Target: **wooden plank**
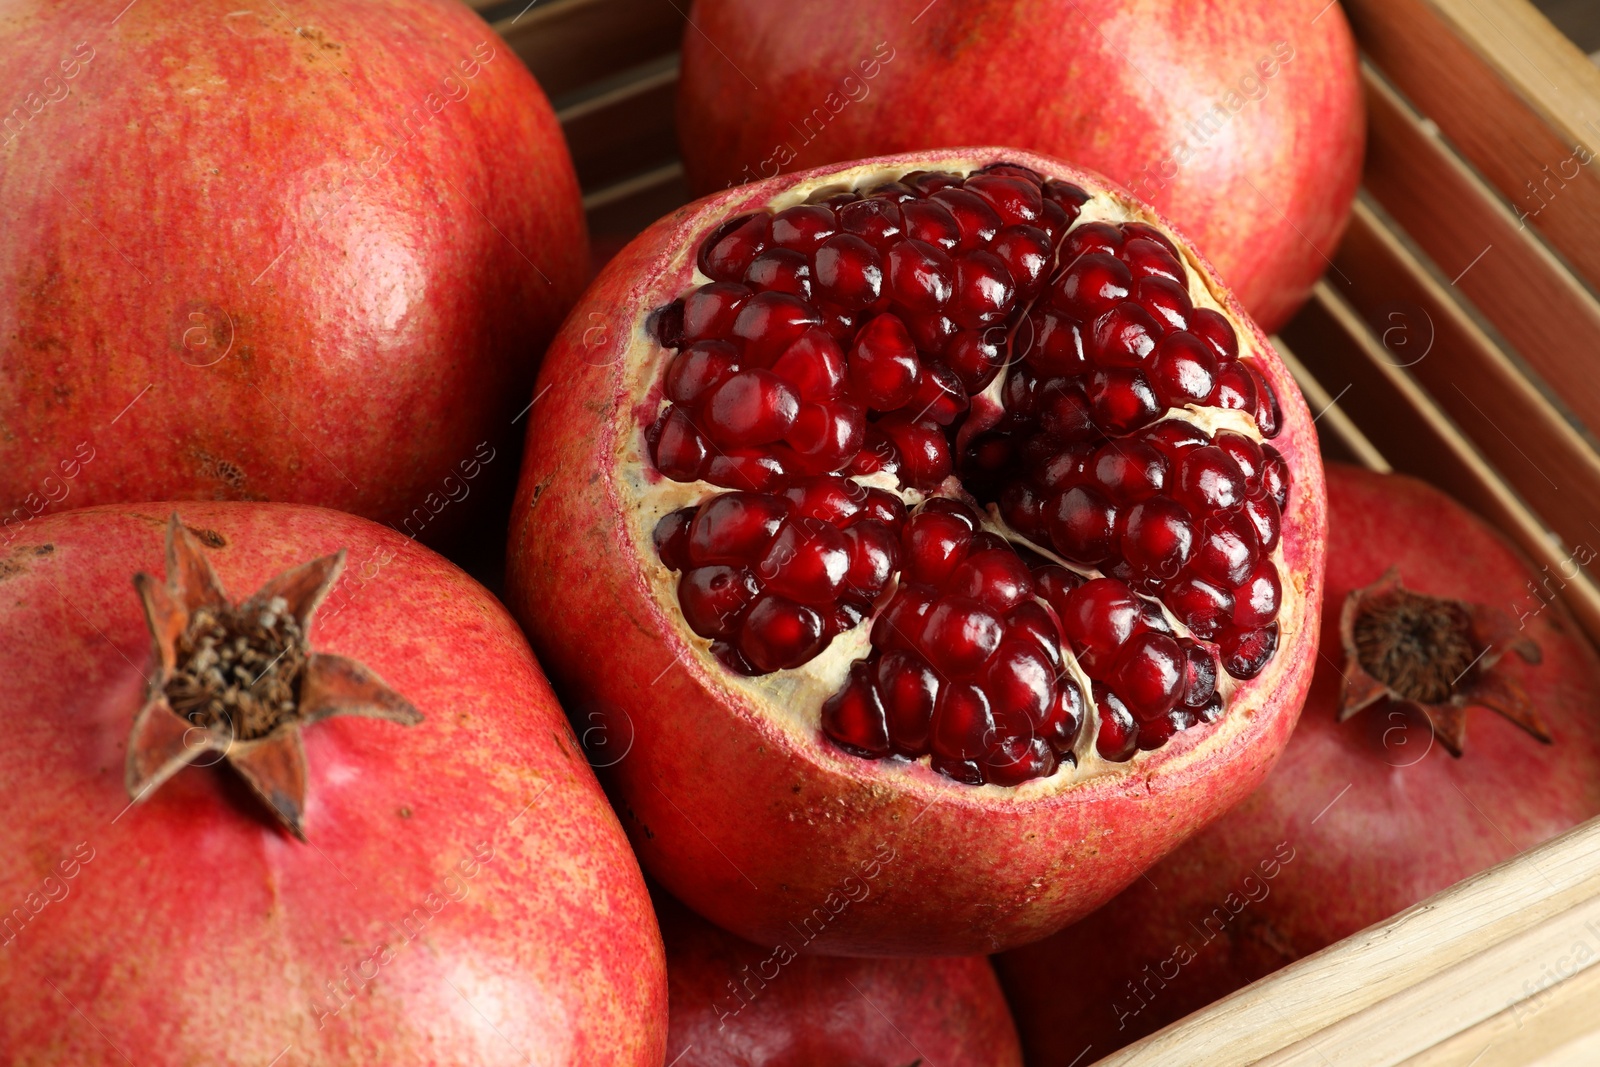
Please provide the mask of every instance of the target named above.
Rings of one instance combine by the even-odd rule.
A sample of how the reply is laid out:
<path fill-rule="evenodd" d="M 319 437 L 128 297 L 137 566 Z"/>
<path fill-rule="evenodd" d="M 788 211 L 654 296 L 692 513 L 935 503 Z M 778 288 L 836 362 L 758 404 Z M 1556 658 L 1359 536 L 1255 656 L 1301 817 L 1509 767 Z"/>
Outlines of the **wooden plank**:
<path fill-rule="evenodd" d="M 1382 337 L 1393 331 L 1410 339 L 1410 345 L 1385 347 L 1385 358 L 1409 370 L 1504 478 L 1509 479 L 1532 509 L 1571 546 L 1587 544 L 1600 553 L 1600 531 L 1590 525 L 1600 513 L 1600 454 L 1462 307 L 1447 284 L 1437 277 L 1364 201 L 1358 204 L 1349 230 L 1335 260 L 1346 283 L 1337 289 Z M 1591 373 L 1589 385 L 1600 384 Z"/>
<path fill-rule="evenodd" d="M 1356 1064 L 1397 1063 L 1396 1053 L 1407 1046 L 1439 1044 L 1468 1028 L 1463 1023 L 1492 1003 L 1509 1004 L 1528 999 L 1521 970 L 1600 914 L 1600 820 L 1593 820 L 1542 846 L 1466 880 L 1436 896 L 1224 998 L 1213 1005 L 1100 1061 L 1103 1067 L 1132 1067 L 1192 1063 L 1218 1067 L 1259 1063 Z M 1470 996 L 1475 1009 L 1457 1012 L 1454 1003 Z M 1410 1017 L 1390 1015 L 1391 1008 L 1411 1008 Z M 1418 997 L 1433 1010 L 1418 1015 Z"/>
<path fill-rule="evenodd" d="M 1324 459 L 1356 464 L 1385 474 L 1393 470 L 1390 464 L 1338 403 L 1338 398 L 1331 394 L 1298 358 L 1281 337 L 1274 336 L 1270 340 L 1279 357 L 1291 372 L 1313 414 L 1313 421 L 1318 431 L 1320 450 Z"/>
<path fill-rule="evenodd" d="M 653 169 L 671 162 L 678 154 L 674 116 L 678 66 L 675 53 L 639 70 L 637 75 L 620 85 L 563 108 L 558 112 L 571 151 L 582 188 L 593 191 L 614 184 L 642 171 Z"/>
<path fill-rule="evenodd" d="M 681 164 L 673 162 L 585 196 L 584 202 L 591 234 L 597 238 L 606 237 L 614 243 L 619 238 L 630 238 L 661 217 L 690 199 Z"/>
<path fill-rule="evenodd" d="M 1533 978 L 1535 995 L 1510 1006 L 1494 1016 L 1403 1062 L 1405 1067 L 1517 1067 L 1524 1064 L 1569 1062 L 1589 1066 L 1600 1062 L 1600 989 L 1600 968 L 1590 967 L 1552 986 L 1544 983 L 1542 974 Z M 1565 1060 L 1568 1055 L 1582 1051 L 1588 1058 Z"/>
<path fill-rule="evenodd" d="M 556 97 L 677 51 L 681 40 L 686 4 L 670 0 L 553 0 L 500 19 L 492 25 L 531 70 L 549 96 Z"/>
<path fill-rule="evenodd" d="M 1561 596 L 1592 640 L 1600 641 L 1600 589 L 1580 570 L 1562 584 L 1561 577 L 1573 569 L 1570 557 L 1557 539 L 1492 467 L 1438 405 L 1371 332 L 1360 316 L 1325 280 L 1315 286 L 1313 301 L 1281 332 L 1313 375 L 1340 398 L 1342 405 L 1396 469 L 1434 483 L 1496 526 L 1530 557 L 1536 567 L 1546 567 Z M 1589 544 L 1600 544 L 1600 534 L 1593 534 Z"/>
<path fill-rule="evenodd" d="M 1381 76 L 1368 65 L 1364 70 L 1370 124 L 1364 186 L 1468 299 L 1539 375 L 1560 386 L 1562 402 L 1588 426 L 1600 428 L 1600 378 L 1574 362 L 1573 353 L 1600 351 L 1600 300 L 1558 260 L 1542 240 L 1520 223 L 1511 208 L 1443 142 L 1437 127 L 1411 109 Z"/>
<path fill-rule="evenodd" d="M 1362 47 L 1385 75 L 1448 136 L 1464 155 L 1590 283 L 1600 282 L 1600 244 L 1592 238 L 1600 229 L 1600 171 L 1591 156 L 1600 138 L 1600 73 L 1580 51 L 1524 0 L 1346 0 L 1345 6 Z"/>

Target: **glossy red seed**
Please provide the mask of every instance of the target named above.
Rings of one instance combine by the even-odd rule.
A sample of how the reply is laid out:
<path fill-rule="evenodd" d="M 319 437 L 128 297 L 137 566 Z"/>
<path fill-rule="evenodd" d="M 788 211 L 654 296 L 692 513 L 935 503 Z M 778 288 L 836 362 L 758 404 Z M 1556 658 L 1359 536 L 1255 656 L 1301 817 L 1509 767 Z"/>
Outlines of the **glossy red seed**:
<path fill-rule="evenodd" d="M 1000 230 L 988 250 L 996 255 L 1005 266 L 1013 281 L 1020 299 L 1031 299 L 1042 290 L 1051 258 L 1051 248 L 1048 234 L 1034 225 L 1012 225 Z"/>
<path fill-rule="evenodd" d="M 683 343 L 684 299 L 678 299 L 651 314 L 647 320 L 647 328 L 663 348 L 679 348 Z"/>
<path fill-rule="evenodd" d="M 903 582 L 885 610 L 875 619 L 871 635 L 873 647 L 883 650 L 899 649 L 917 651 L 916 639 L 921 633 L 926 617 L 939 597 L 931 586 Z"/>
<path fill-rule="evenodd" d="M 770 244 L 771 215 L 762 212 L 729 220 L 718 227 L 702 244 L 698 258 L 700 270 L 715 281 L 737 281 L 742 278 L 751 261 Z"/>
<path fill-rule="evenodd" d="M 1184 287 L 1177 282 L 1161 277 L 1142 277 L 1135 282 L 1132 298 L 1169 331 L 1187 331 L 1193 305 Z"/>
<path fill-rule="evenodd" d="M 1130 433 L 1156 420 L 1164 409 L 1145 376 L 1137 369 L 1096 369 L 1090 376 L 1086 390 L 1097 425 L 1108 434 L 1121 435 Z"/>
<path fill-rule="evenodd" d="M 1086 372 L 1092 367 L 1083 325 L 1074 317 L 1059 311 L 1045 310 L 1032 313 L 1019 328 L 1020 339 L 1018 343 L 1022 355 L 1040 374 L 1051 376 L 1078 375 Z"/>
<path fill-rule="evenodd" d="M 1170 408 L 1205 404 L 1216 390 L 1217 380 L 1216 360 L 1206 345 L 1192 334 L 1180 332 L 1167 335 L 1159 342 L 1150 363 L 1148 375 L 1155 393 L 1163 407 Z"/>
<path fill-rule="evenodd" d="M 1080 187 L 1065 181 L 1053 179 L 1045 182 L 1041 190 L 1046 199 L 1057 204 L 1065 210 L 1068 224 L 1076 220 L 1082 206 L 1089 198 L 1089 194 Z"/>
<path fill-rule="evenodd" d="M 885 255 L 885 292 L 894 305 L 911 313 L 934 314 L 950 301 L 953 294 L 955 267 L 950 255 L 937 246 L 921 241 L 906 239 L 892 244 Z"/>
<path fill-rule="evenodd" d="M 999 502 L 1002 514 L 1009 525 L 1020 534 L 1039 543 L 1048 543 L 1049 535 L 1043 498 L 1024 482 L 1012 482 L 1003 488 Z"/>
<path fill-rule="evenodd" d="M 738 650 L 757 671 L 764 673 L 796 667 L 815 657 L 825 643 L 824 620 L 814 609 L 772 594 L 762 594 L 748 609 L 738 639 Z"/>
<path fill-rule="evenodd" d="M 1253 412 L 1256 404 L 1256 391 L 1255 380 L 1248 370 L 1238 361 L 1225 366 L 1218 374 L 1216 395 L 1213 402 L 1217 407 Z"/>
<path fill-rule="evenodd" d="M 704 435 L 700 433 L 684 410 L 674 407 L 663 414 L 653 428 L 651 434 L 652 458 L 657 469 L 668 478 L 682 482 L 698 480 L 706 471 L 709 463 L 710 449 Z"/>
<path fill-rule="evenodd" d="M 929 196 L 942 189 L 962 184 L 963 180 L 962 176 L 948 171 L 919 171 L 908 172 L 901 180 L 905 184 L 923 196 Z"/>
<path fill-rule="evenodd" d="M 1263 462 L 1263 454 L 1260 446 L 1252 439 L 1230 431 L 1221 431 L 1215 437 L 1213 443 L 1228 453 L 1238 466 L 1245 480 L 1245 492 L 1247 496 L 1254 496 L 1258 494 L 1260 487 Z"/>
<path fill-rule="evenodd" d="M 1104 684 L 1097 681 L 1093 685 L 1098 721 L 1096 748 L 1101 758 L 1114 762 L 1123 762 L 1130 758 L 1136 750 L 1138 727 L 1130 711 L 1117 694 Z"/>
<path fill-rule="evenodd" d="M 984 668 L 983 687 L 989 698 L 998 731 L 1003 736 L 1034 737 L 1039 732 L 1055 698 L 1055 667 L 1031 641 L 1014 639 L 1003 642 Z"/>
<path fill-rule="evenodd" d="M 1043 198 L 1038 184 L 1019 177 L 991 172 L 977 174 L 968 178 L 965 184 L 966 189 L 980 196 L 992 206 L 1004 225 L 1024 225 L 1036 223 L 1042 212 Z"/>
<path fill-rule="evenodd" d="M 902 233 L 903 221 L 900 207 L 892 201 L 881 198 L 868 198 L 838 207 L 836 214 L 842 230 L 862 238 L 875 248 L 881 251 L 891 241 Z"/>
<path fill-rule="evenodd" d="M 964 253 L 955 260 L 953 295 L 946 310 L 950 318 L 962 329 L 978 329 L 1001 322 L 1009 312 L 1016 295 L 1016 287 L 1009 271 L 999 257 L 988 251 L 978 250 Z"/>
<path fill-rule="evenodd" d="M 1058 758 L 1047 741 L 1038 737 L 1012 737 L 1001 741 L 992 747 L 980 762 L 985 782 L 1000 786 L 1016 786 L 1033 779 L 1047 777 L 1055 772 Z"/>
<path fill-rule="evenodd" d="M 1279 636 L 1278 624 L 1273 622 L 1261 629 L 1248 631 L 1226 630 L 1218 641 L 1222 665 L 1230 676 L 1242 680 L 1256 677 L 1271 659 L 1276 649 Z"/>
<path fill-rule="evenodd" d="M 762 556 L 789 517 L 791 505 L 783 499 L 765 494 L 735 491 L 718 495 L 700 505 L 690 526 L 687 551 L 689 559 L 696 565 L 721 563 L 734 564 L 753 562 Z"/>
<path fill-rule="evenodd" d="M 1095 452 L 1088 468 L 1095 483 L 1115 502 L 1126 504 L 1153 498 L 1167 489 L 1170 481 L 1170 468 L 1165 456 L 1151 444 L 1138 440 L 1109 441 Z"/>
<path fill-rule="evenodd" d="M 855 523 L 843 531 L 849 554 L 849 565 L 844 584 L 850 592 L 869 600 L 874 599 L 883 591 L 899 564 L 900 549 L 898 539 L 888 527 L 874 519 Z"/>
<path fill-rule="evenodd" d="M 1186 451 L 1177 467 L 1175 496 L 1197 514 L 1204 515 L 1217 511 L 1231 510 L 1245 502 L 1246 480 L 1244 474 L 1228 452 L 1212 444 Z"/>
<path fill-rule="evenodd" d="M 875 520 L 885 524 L 897 537 L 908 515 L 904 502 L 897 496 L 879 488 L 868 487 L 863 500 L 862 520 Z"/>
<path fill-rule="evenodd" d="M 823 205 L 800 205 L 784 209 L 773 216 L 770 228 L 771 240 L 782 247 L 809 254 L 838 230 L 838 223 L 834 211 Z"/>
<path fill-rule="evenodd" d="M 1183 506 L 1169 498 L 1157 497 L 1132 506 L 1121 521 L 1118 544 L 1122 557 L 1141 581 L 1161 583 L 1175 580 L 1194 552 L 1196 540 L 1195 522 Z"/>
<path fill-rule="evenodd" d="M 1053 379 L 1045 383 L 1040 395 L 1039 410 L 1040 428 L 1053 442 L 1087 443 L 1101 437 L 1093 419 L 1093 412 L 1080 383 L 1072 380 Z"/>
<path fill-rule="evenodd" d="M 784 440 L 796 451 L 798 462 L 809 473 L 819 474 L 838 470 L 860 451 L 864 443 L 866 428 L 865 414 L 859 406 L 845 401 L 800 404 L 794 423 Z"/>
<path fill-rule="evenodd" d="M 1146 364 L 1163 330 L 1150 313 L 1132 301 L 1126 301 L 1111 308 L 1095 319 L 1092 334 L 1092 359 L 1097 365 L 1116 367 L 1139 367 Z"/>
<path fill-rule="evenodd" d="M 1037 568 L 1032 575 L 1036 590 L 1053 606 L 1061 604 L 1068 593 L 1084 584 L 1089 580 L 1076 572 L 1054 564 L 1047 564 Z"/>
<path fill-rule="evenodd" d="M 1275 390 L 1258 367 L 1251 365 L 1250 370 L 1257 386 L 1257 403 L 1254 411 L 1257 425 L 1264 437 L 1273 438 L 1280 432 L 1283 423 L 1281 408 Z"/>
<path fill-rule="evenodd" d="M 998 647 L 1004 633 L 1003 621 L 995 612 L 978 601 L 958 596 L 944 596 L 936 603 L 924 622 L 917 647 L 950 678 L 975 678 Z"/>
<path fill-rule="evenodd" d="M 809 302 L 812 296 L 811 265 L 806 255 L 792 249 L 772 248 L 762 252 L 751 263 L 744 275 L 745 284 L 758 291 L 776 291 L 787 292 Z"/>
<path fill-rule="evenodd" d="M 1219 365 L 1224 365 L 1238 358 L 1238 345 L 1237 336 L 1231 324 L 1221 313 L 1209 308 L 1196 308 L 1190 318 L 1190 330 L 1209 344 L 1218 358 Z"/>
<path fill-rule="evenodd" d="M 821 317 L 808 304 L 792 294 L 776 292 L 763 292 L 752 296 L 740 307 L 728 336 L 744 345 L 745 365 L 751 367 L 768 367 L 780 357 L 786 349 L 810 329 L 821 325 Z"/>
<path fill-rule="evenodd" d="M 1056 307 L 1084 321 L 1092 319 L 1126 299 L 1130 294 L 1132 279 L 1126 266 L 1110 255 L 1091 253 L 1080 256 L 1065 270 L 1052 287 L 1052 301 Z"/>
<path fill-rule="evenodd" d="M 694 402 L 710 389 L 725 381 L 740 369 L 738 351 L 733 345 L 719 341 L 702 341 L 691 345 L 678 353 L 669 364 L 664 384 L 667 397 L 676 402 L 686 404 Z"/>
<path fill-rule="evenodd" d="M 1261 557 L 1261 545 L 1247 514 L 1240 512 L 1223 514 L 1208 514 L 1200 526 L 1198 540 L 1191 564 L 1193 574 L 1222 588 L 1233 588 L 1245 582 Z"/>
<path fill-rule="evenodd" d="M 842 477 L 817 477 L 798 481 L 786 488 L 779 495 L 791 504 L 791 512 L 794 516 L 819 519 L 840 527 L 861 513 L 866 489 Z"/>
<path fill-rule="evenodd" d="M 1249 522 L 1260 545 L 1260 550 L 1263 554 L 1270 553 L 1276 546 L 1279 540 L 1281 531 L 1281 515 L 1276 505 L 1268 498 L 1263 496 L 1247 500 L 1242 510 L 1245 517 Z"/>
<path fill-rule="evenodd" d="M 845 356 L 836 341 L 824 329 L 816 328 L 807 331 L 785 349 L 771 368 L 772 372 L 792 385 L 802 401 L 823 401 L 837 399 L 845 389 Z"/>
<path fill-rule="evenodd" d="M 1188 722 L 1192 714 L 1186 708 L 1178 707 L 1148 722 L 1141 722 L 1138 729 L 1137 746 L 1139 750 L 1148 751 L 1161 747 Z"/>
<path fill-rule="evenodd" d="M 982 756 L 993 741 L 995 734 L 993 716 L 987 696 L 976 686 L 967 682 L 951 682 L 943 687 L 932 721 L 930 746 L 933 753 L 948 760 L 970 760 Z"/>
<path fill-rule="evenodd" d="M 1120 256 L 1127 265 L 1135 278 L 1161 278 L 1181 284 L 1186 284 L 1186 275 L 1178 260 L 1168 245 L 1143 236 L 1134 236 L 1124 242 Z"/>
<path fill-rule="evenodd" d="M 1062 677 L 1057 684 L 1056 697 L 1047 712 L 1045 721 L 1039 731 L 1040 738 L 1048 742 L 1057 753 L 1066 754 L 1071 751 L 1085 720 L 1085 704 L 1082 692 L 1075 681 L 1069 677 Z"/>
<path fill-rule="evenodd" d="M 902 230 L 905 238 L 931 245 L 947 252 L 956 248 L 961 236 L 960 228 L 954 217 L 945 205 L 936 201 L 911 201 L 900 204 L 903 221 Z"/>
<path fill-rule="evenodd" d="M 667 513 L 658 522 L 653 531 L 652 537 L 657 553 L 663 564 L 671 570 L 681 570 L 688 565 L 688 531 L 696 511 L 692 506 Z"/>
<path fill-rule="evenodd" d="M 1059 617 L 1063 634 L 1085 668 L 1092 676 L 1099 667 L 1108 667 L 1116 652 L 1134 633 L 1142 614 L 1142 601 L 1123 583 L 1113 578 L 1097 578 L 1070 591 L 1059 603 L 1052 603 Z"/>
<path fill-rule="evenodd" d="M 873 318 L 858 335 L 848 357 L 848 375 L 853 394 L 873 410 L 890 411 L 907 404 L 915 394 L 920 371 L 915 346 L 901 319 L 890 313 Z"/>
<path fill-rule="evenodd" d="M 700 426 L 711 441 L 720 446 L 745 447 L 768 444 L 782 439 L 793 425 L 799 408 L 799 400 L 791 386 L 771 372 L 764 370 L 743 370 L 734 374 L 707 392 L 704 399 Z"/>
<path fill-rule="evenodd" d="M 1231 620 L 1234 603 L 1231 591 L 1194 576 L 1182 577 L 1164 590 L 1163 600 L 1173 613 L 1195 636 L 1208 640 L 1216 637 Z"/>
<path fill-rule="evenodd" d="M 960 380 L 950 368 L 934 360 L 924 360 L 921 365 L 916 392 L 905 407 L 918 421 L 934 423 L 941 426 L 949 426 L 969 408 L 968 396 Z"/>
<path fill-rule="evenodd" d="M 1146 632 L 1134 636 L 1117 654 L 1109 680 L 1137 721 L 1142 724 L 1162 716 L 1176 705 L 1181 694 L 1185 676 L 1185 658 L 1183 650 L 1175 639 L 1165 634 Z"/>
<path fill-rule="evenodd" d="M 875 671 L 877 687 L 887 716 L 889 737 L 892 748 L 901 755 L 915 757 L 928 752 L 932 719 L 941 688 L 939 676 L 927 662 L 913 652 L 902 650 L 894 650 L 884 654 L 877 664 Z"/>
<path fill-rule="evenodd" d="M 1184 679 L 1179 701 L 1182 706 L 1198 711 L 1205 708 L 1211 701 L 1216 692 L 1218 665 L 1216 657 L 1209 649 L 1195 641 L 1184 641 L 1183 645 L 1184 659 Z"/>
<path fill-rule="evenodd" d="M 1051 545 L 1066 559 L 1085 565 L 1095 565 L 1109 558 L 1115 546 L 1116 508 L 1099 489 L 1083 486 L 1074 486 L 1057 495 L 1046 505 L 1044 518 L 1047 525 Z"/>
<path fill-rule="evenodd" d="M 756 567 L 756 572 L 766 589 L 800 603 L 820 607 L 832 605 L 843 592 L 851 561 L 848 542 L 843 531 L 821 519 L 795 518 L 781 530 Z"/>
<path fill-rule="evenodd" d="M 1175 462 L 1189 449 L 1210 443 L 1210 439 L 1194 425 L 1181 419 L 1166 419 L 1152 426 L 1141 434 L 1141 439 L 1160 449 L 1170 462 Z"/>
<path fill-rule="evenodd" d="M 699 288 L 684 298 L 682 340 L 690 343 L 701 340 L 714 339 L 730 336 L 738 310 L 753 293 L 746 285 L 730 282 L 714 282 Z"/>
<path fill-rule="evenodd" d="M 938 427 L 915 421 L 910 414 L 894 413 L 877 422 L 877 428 L 893 446 L 899 460 L 899 477 L 903 485 L 924 490 L 934 489 L 951 474 L 953 467 L 947 440 Z"/>
<path fill-rule="evenodd" d="M 985 330 L 968 330 L 957 333 L 945 344 L 944 359 L 969 395 L 980 391 L 992 381 L 1005 362 L 1005 330 L 993 327 Z"/>
<path fill-rule="evenodd" d="M 839 746 L 854 755 L 874 759 L 888 755 L 890 748 L 885 710 L 873 685 L 865 662 L 852 666 L 851 675 L 843 688 L 823 703 L 821 721 L 823 732 Z"/>
<path fill-rule="evenodd" d="M 1281 454 L 1272 445 L 1262 444 L 1263 461 L 1261 483 L 1266 492 L 1281 511 L 1286 506 L 1290 485 L 1290 474 L 1288 465 Z"/>
<path fill-rule="evenodd" d="M 859 310 L 867 307 L 879 299 L 883 290 L 883 267 L 880 255 L 864 238 L 851 234 L 840 234 L 828 239 L 815 251 L 813 281 L 818 298 L 846 310 Z"/>
<path fill-rule="evenodd" d="M 972 538 L 973 526 L 959 516 L 934 510 L 924 510 L 907 519 L 902 536 L 902 554 L 906 578 L 910 581 L 942 587 L 966 555 Z"/>
<path fill-rule="evenodd" d="M 1033 585 L 1029 568 L 1015 552 L 1008 547 L 973 552 L 953 572 L 945 588 L 950 592 L 980 601 L 997 612 L 1006 613 L 1033 595 Z"/>
<path fill-rule="evenodd" d="M 1281 605 L 1281 587 L 1275 564 L 1269 559 L 1262 559 L 1245 582 L 1234 590 L 1235 604 L 1233 618 L 1234 625 L 1243 630 L 1259 629 L 1274 619 Z"/>
<path fill-rule="evenodd" d="M 1062 662 L 1060 647 L 1061 636 L 1053 612 L 1035 600 L 1029 599 L 1017 604 L 1005 617 L 1009 639 L 1031 642 L 1045 658 L 1054 670 L 1058 670 Z"/>
<path fill-rule="evenodd" d="M 951 187 L 933 194 L 930 200 L 944 204 L 956 221 L 960 234 L 956 250 L 968 250 L 985 246 L 994 238 L 1004 223 L 989 202 L 968 189 Z"/>
<path fill-rule="evenodd" d="M 708 638 L 728 638 L 736 634 L 744 611 L 760 592 L 760 584 L 748 568 L 723 565 L 711 565 L 692 568 L 684 572 L 678 583 L 678 599 L 686 621 L 695 634 Z"/>
<path fill-rule="evenodd" d="M 1071 230 L 1062 243 L 1063 262 L 1069 264 L 1079 256 L 1095 254 L 1114 256 L 1121 251 L 1124 240 L 1123 232 L 1118 226 L 1104 222 L 1088 222 Z"/>

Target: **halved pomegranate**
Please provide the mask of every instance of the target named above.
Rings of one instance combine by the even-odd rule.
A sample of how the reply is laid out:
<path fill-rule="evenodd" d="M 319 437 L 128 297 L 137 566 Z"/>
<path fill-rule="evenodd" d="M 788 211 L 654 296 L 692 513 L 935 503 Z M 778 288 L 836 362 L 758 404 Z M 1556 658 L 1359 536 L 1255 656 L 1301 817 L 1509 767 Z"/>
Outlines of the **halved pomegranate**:
<path fill-rule="evenodd" d="M 972 149 L 892 157 L 778 178 L 702 200 L 663 220 L 627 247 L 597 280 L 547 357 L 511 539 L 511 600 L 576 713 L 637 737 L 611 778 L 642 861 L 674 894 L 730 930 L 763 942 L 814 910 L 882 843 L 894 852 L 868 897 L 831 913 L 806 946 L 820 952 L 949 953 L 986 951 L 1035 938 L 1083 913 L 1250 790 L 1285 742 L 1312 672 L 1324 528 L 1323 480 L 1308 412 L 1282 365 L 1197 254 L 1155 213 L 1099 177 L 1011 149 Z"/>

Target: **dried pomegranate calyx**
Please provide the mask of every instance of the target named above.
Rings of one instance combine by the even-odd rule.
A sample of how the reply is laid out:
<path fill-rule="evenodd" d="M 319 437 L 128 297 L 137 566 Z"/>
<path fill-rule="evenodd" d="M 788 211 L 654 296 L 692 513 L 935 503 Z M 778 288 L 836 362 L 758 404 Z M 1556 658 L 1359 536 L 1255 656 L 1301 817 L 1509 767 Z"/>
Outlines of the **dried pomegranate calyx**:
<path fill-rule="evenodd" d="M 1344 681 L 1338 716 L 1341 722 L 1383 698 L 1414 707 L 1427 716 L 1442 744 L 1457 758 L 1465 748 L 1465 710 L 1479 705 L 1497 712 L 1546 744 L 1553 738 L 1520 682 L 1496 666 L 1509 651 L 1532 664 L 1541 660 L 1538 644 L 1519 632 L 1512 616 L 1493 607 L 1428 595 L 1404 588 L 1398 568 L 1390 568 L 1378 581 L 1349 593 L 1341 612 L 1340 632 L 1345 656 Z"/>
<path fill-rule="evenodd" d="M 359 715 L 409 725 L 423 721 L 420 712 L 359 663 L 337 655 L 310 651 L 308 633 L 312 616 L 343 570 L 344 551 L 297 566 L 272 578 L 255 595 L 236 605 L 229 600 L 199 541 L 173 513 L 167 532 L 167 582 L 163 584 L 141 572 L 134 579 L 153 639 L 157 667 L 131 731 L 125 774 L 126 789 L 135 803 L 143 801 L 176 772 L 208 753 L 216 753 L 236 769 L 288 830 L 305 841 L 306 763 L 299 732 L 304 726 L 335 715 Z"/>

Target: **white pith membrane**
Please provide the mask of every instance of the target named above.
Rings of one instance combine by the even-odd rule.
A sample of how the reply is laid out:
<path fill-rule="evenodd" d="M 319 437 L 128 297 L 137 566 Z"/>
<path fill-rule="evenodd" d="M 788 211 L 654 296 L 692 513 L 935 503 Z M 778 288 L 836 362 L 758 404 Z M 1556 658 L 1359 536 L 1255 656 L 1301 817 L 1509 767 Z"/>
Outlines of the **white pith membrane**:
<path fill-rule="evenodd" d="M 669 405 L 661 390 L 672 350 L 662 346 L 651 330 L 652 313 L 712 280 L 695 263 L 702 240 L 728 219 L 764 209 L 772 213 L 809 202 L 818 191 L 864 191 L 916 171 L 938 170 L 966 176 L 1007 158 L 944 158 L 893 166 L 871 164 L 843 169 L 791 186 L 762 203 L 747 203 L 695 221 L 699 228 L 648 282 L 622 354 L 622 373 L 632 392 L 616 414 L 623 421 L 613 461 L 628 533 L 649 589 L 666 617 L 683 620 L 677 592 L 679 574 L 660 560 L 652 534 L 667 514 L 736 490 L 706 481 L 676 482 L 656 471 L 645 431 Z M 834 637 L 816 657 L 795 668 L 750 677 L 731 670 L 710 651 L 714 639 L 700 637 L 683 622 L 676 635 L 697 657 L 700 676 L 741 703 L 762 709 L 766 721 L 802 745 L 821 745 L 840 758 L 887 775 L 914 774 L 954 789 L 1022 800 L 1043 798 L 1103 776 L 1137 774 L 1141 765 L 1162 756 L 1178 735 L 1155 750 L 1137 750 L 1128 760 L 1105 760 L 1096 749 L 1099 722 L 1089 676 L 1065 640 L 1060 643 L 1064 675 L 1079 689 L 1085 718 L 1072 747 L 1073 759 L 1061 758 L 1054 773 L 1012 785 L 963 783 L 932 771 L 932 756 L 875 758 L 855 757 L 835 745 L 821 730 L 822 704 L 845 686 L 852 665 L 875 651 L 870 639 L 873 620 L 892 602 L 900 584 L 898 571 L 861 624 Z M 1104 577 L 1102 570 L 1065 560 L 1054 549 L 1011 530 L 996 504 L 982 505 L 962 487 L 955 472 L 933 493 L 900 487 L 894 473 L 880 472 L 869 475 L 839 475 L 857 484 L 886 490 L 903 500 L 909 512 L 934 495 L 961 501 L 983 513 L 982 527 L 1087 579 Z M 1267 665 L 1255 678 L 1238 681 L 1217 664 L 1216 691 L 1224 703 L 1221 719 L 1185 732 L 1209 734 L 1240 714 L 1238 694 L 1272 689 L 1287 666 L 1282 639 Z M 1236 432 L 1259 445 L 1267 441 L 1250 412 L 1191 405 L 1167 410 L 1144 428 L 1177 418 L 1212 437 L 1221 430 Z M 1240 360 L 1262 358 L 1253 330 L 1238 327 L 1185 243 L 1172 239 L 1183 258 L 1189 296 L 1195 308 L 1210 308 L 1234 324 Z M 1065 233 L 1092 222 L 1142 222 L 1170 234 L 1158 219 L 1132 200 L 1079 183 L 1090 195 Z M 1282 537 L 1266 558 L 1277 568 L 1283 592 L 1276 622 L 1283 637 L 1300 631 L 1304 610 L 1304 579 L 1284 564 L 1290 508 L 1284 508 Z M 970 403 L 973 412 L 985 404 L 997 407 L 1011 367 L 1009 363 Z M 1159 610 L 1177 639 L 1193 635 L 1158 599 L 1134 589 L 1134 596 Z M 1027 162 L 1047 180 L 1058 176 Z M 1054 278 L 1061 265 L 1053 262 L 1045 277 Z M 1215 641 L 1199 641 L 1215 653 Z M 1030 305 L 1019 305 L 1019 321 Z"/>

